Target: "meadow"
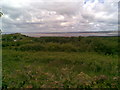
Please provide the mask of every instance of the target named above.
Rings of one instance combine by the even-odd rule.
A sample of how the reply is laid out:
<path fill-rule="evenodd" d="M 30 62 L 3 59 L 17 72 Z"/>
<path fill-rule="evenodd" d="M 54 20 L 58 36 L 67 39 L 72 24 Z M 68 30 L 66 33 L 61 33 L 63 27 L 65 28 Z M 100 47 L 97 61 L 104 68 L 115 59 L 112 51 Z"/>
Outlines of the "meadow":
<path fill-rule="evenodd" d="M 2 85 L 3 89 L 10 88 L 120 88 L 119 79 L 120 77 L 117 75 L 119 74 L 118 67 L 118 54 L 120 50 L 119 51 L 118 45 L 119 41 L 119 37 L 42 37 L 38 38 L 34 37 L 30 37 L 17 33 L 13 34 L 7 34 L 2 35 Z"/>

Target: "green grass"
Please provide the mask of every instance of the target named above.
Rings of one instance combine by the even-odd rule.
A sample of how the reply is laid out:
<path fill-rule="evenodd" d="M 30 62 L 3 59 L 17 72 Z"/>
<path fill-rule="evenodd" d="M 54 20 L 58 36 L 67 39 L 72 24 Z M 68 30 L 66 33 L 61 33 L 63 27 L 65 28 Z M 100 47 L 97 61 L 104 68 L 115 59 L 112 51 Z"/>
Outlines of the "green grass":
<path fill-rule="evenodd" d="M 13 35 L 3 36 L 3 46 L 4 44 L 2 55 L 3 61 L 2 59 L 3 69 L 3 88 L 120 88 L 120 86 L 118 80 L 120 78 L 118 75 L 118 54 L 117 56 L 118 50 L 117 46 L 118 40 L 117 42 L 117 37 L 70 37 L 72 38 L 56 37 L 58 38 L 53 37 L 47 38 L 49 37 L 39 38 L 32 38 L 20 35 L 21 39 L 17 39 L 18 41 L 14 42 L 13 39 L 8 39 L 12 36 L 14 36 L 14 33 Z M 14 37 L 19 38 L 19 36 Z M 112 42 L 108 41 L 111 40 Z"/>

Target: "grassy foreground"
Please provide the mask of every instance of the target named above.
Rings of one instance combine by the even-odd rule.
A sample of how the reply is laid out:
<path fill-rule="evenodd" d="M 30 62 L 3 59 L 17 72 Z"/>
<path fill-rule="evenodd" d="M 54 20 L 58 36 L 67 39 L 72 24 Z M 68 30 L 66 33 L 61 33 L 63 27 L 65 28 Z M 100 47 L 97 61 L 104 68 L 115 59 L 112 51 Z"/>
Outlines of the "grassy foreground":
<path fill-rule="evenodd" d="M 118 37 L 71 37 L 67 38 L 63 37 L 49 37 L 39 38 L 27 37 L 23 35 L 19 34 L 11 34 L 9 35 L 3 35 L 2 42 L 3 40 L 3 50 L 2 54 L 3 60 L 2 59 L 3 65 L 3 82 L 2 84 L 3 88 L 120 88 L 119 81 L 118 81 L 120 77 L 118 75 L 118 56 L 117 54 L 119 50 L 117 44 L 118 46 Z"/>

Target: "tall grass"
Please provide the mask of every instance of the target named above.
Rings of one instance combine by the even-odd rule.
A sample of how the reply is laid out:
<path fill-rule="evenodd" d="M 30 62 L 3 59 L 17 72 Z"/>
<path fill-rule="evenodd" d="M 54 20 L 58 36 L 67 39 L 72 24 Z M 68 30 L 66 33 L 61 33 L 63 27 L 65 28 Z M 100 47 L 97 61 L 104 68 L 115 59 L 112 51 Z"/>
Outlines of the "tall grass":
<path fill-rule="evenodd" d="M 75 87 L 73 88 L 80 87 L 86 87 L 90 88 L 95 87 L 100 87 L 104 88 L 107 87 L 114 87 L 113 83 L 114 85 L 115 83 L 115 87 L 119 87 L 117 85 L 117 81 L 113 79 L 116 78 L 118 78 L 118 75 L 117 56 L 109 56 L 101 55 L 96 53 L 84 52 L 82 53 L 70 52 L 32 52 L 26 51 L 26 52 L 10 50 L 3 50 L 3 85 L 4 89 L 6 86 L 7 88 L 12 87 L 28 87 L 29 85 L 33 87 Z M 102 83 L 102 81 L 99 82 L 95 79 L 100 80 L 98 79 L 102 80 L 102 77 L 105 83 Z M 92 84 L 94 82 L 97 84 Z M 111 85 L 110 86 L 108 85 L 107 84 L 107 83 Z M 88 82 L 88 86 L 86 85 Z M 51 80 L 52 78 L 52 82 Z"/>

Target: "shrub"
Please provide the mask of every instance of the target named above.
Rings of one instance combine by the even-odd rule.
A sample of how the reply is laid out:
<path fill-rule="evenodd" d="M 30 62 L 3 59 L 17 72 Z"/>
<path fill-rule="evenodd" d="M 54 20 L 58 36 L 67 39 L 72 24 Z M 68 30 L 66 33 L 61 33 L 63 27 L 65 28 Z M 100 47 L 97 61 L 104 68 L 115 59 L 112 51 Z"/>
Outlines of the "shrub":
<path fill-rule="evenodd" d="M 30 50 L 36 51 L 40 51 L 45 49 L 44 46 L 44 45 L 36 43 L 32 44 L 26 44 L 19 47 L 19 50 L 26 51 L 32 51 Z"/>

